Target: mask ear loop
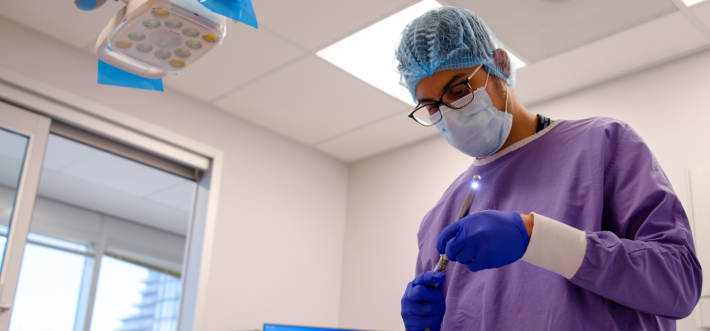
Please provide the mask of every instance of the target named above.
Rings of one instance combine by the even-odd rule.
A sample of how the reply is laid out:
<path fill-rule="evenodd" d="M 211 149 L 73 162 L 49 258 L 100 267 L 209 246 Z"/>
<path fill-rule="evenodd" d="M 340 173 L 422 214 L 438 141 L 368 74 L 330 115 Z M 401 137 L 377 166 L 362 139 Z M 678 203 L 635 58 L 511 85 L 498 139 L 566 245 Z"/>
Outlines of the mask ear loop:
<path fill-rule="evenodd" d="M 509 87 L 506 83 L 505 85 L 506 87 L 506 97 L 505 112 L 507 115 L 508 111 L 507 113 L 508 101 L 509 91 Z"/>
<path fill-rule="evenodd" d="M 509 88 L 507 84 L 506 85 L 506 92 L 505 109 L 505 113 L 507 113 L 508 104 Z M 487 85 L 490 75 L 490 73 L 488 72 L 486 81 L 484 86 L 484 90 L 487 86 Z M 475 75 L 475 72 L 474 73 Z"/>

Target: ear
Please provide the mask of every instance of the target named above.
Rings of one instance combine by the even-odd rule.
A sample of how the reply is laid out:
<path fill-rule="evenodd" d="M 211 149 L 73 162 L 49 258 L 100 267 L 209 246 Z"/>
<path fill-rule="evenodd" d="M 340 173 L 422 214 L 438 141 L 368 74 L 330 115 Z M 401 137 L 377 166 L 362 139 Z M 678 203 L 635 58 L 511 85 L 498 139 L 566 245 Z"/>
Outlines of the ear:
<path fill-rule="evenodd" d="M 493 53 L 493 58 L 495 63 L 497 67 L 501 69 L 506 76 L 507 77 L 511 76 L 510 75 L 511 70 L 511 66 L 508 54 L 505 50 L 501 49 L 496 49 Z"/>

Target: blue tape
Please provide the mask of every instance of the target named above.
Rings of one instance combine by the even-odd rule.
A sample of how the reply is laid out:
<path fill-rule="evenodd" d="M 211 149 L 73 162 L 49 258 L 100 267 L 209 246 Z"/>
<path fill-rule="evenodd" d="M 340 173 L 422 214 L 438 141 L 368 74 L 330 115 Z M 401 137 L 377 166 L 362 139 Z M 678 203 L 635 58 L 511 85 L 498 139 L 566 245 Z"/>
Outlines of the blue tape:
<path fill-rule="evenodd" d="M 133 88 L 159 91 L 164 92 L 162 78 L 152 79 L 142 77 L 128 72 L 110 65 L 99 59 L 98 66 L 98 84 L 109 85 Z"/>
<path fill-rule="evenodd" d="M 258 29 L 258 22 L 252 5 L 251 0 L 198 0 L 201 4 L 211 11 L 215 13 L 235 20 Z"/>
<path fill-rule="evenodd" d="M 80 1 L 76 3 L 76 7 L 82 10 L 86 11 L 90 11 L 96 8 L 97 4 L 97 0 L 80 0 Z"/>

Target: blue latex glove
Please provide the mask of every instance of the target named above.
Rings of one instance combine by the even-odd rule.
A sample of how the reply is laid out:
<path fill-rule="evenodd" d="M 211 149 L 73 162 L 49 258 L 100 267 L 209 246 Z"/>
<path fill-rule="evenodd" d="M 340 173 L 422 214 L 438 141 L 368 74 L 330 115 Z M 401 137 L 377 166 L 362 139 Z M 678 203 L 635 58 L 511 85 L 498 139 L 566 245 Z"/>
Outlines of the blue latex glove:
<path fill-rule="evenodd" d="M 424 331 L 427 327 L 432 331 L 440 331 L 443 318 L 446 309 L 444 296 L 441 289 L 446 276 L 442 272 L 434 271 L 429 271 L 417 276 L 413 281 L 409 283 L 401 301 L 401 314 L 407 331 Z M 440 284 L 438 287 L 434 287 L 435 284 Z"/>
<path fill-rule="evenodd" d="M 467 216 L 453 223 L 444 229 L 438 238 L 437 249 L 440 254 L 446 254 L 449 260 L 465 264 L 468 269 L 474 272 L 486 269 L 497 268 L 510 264 L 520 259 L 526 251 L 529 241 L 529 237 L 520 215 L 518 212 L 504 212 L 492 210 L 488 210 Z"/>

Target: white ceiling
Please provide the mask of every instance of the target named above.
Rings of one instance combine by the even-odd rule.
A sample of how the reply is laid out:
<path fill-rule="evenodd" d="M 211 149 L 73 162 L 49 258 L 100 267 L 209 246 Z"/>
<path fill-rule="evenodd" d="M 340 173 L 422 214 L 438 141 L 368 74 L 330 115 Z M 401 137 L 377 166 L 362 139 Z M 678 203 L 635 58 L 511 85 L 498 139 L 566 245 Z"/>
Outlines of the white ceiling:
<path fill-rule="evenodd" d="M 451 5 L 468 8 L 474 8 L 477 14 L 484 18 L 494 33 L 506 46 L 511 48 L 522 59 L 533 63 L 570 50 L 665 15 L 679 10 L 670 0 L 602 0 L 584 1 L 580 0 L 554 1 L 536 0 L 532 1 L 506 0 L 489 1 L 483 0 L 447 0 Z M 501 13 L 502 8 L 507 9 Z"/>
<path fill-rule="evenodd" d="M 406 0 L 366 0 L 356 1 L 334 0 L 272 1 L 252 0 L 259 22 L 259 30 L 229 22 L 227 36 L 222 46 L 177 76 L 164 79 L 168 88 L 177 90 L 218 108 L 332 155 L 346 162 L 352 162 L 436 135 L 436 129 L 420 127 L 406 117 L 409 106 L 350 75 L 316 56 L 316 52 L 418 1 Z M 481 15 L 504 45 L 529 63 L 519 71 L 515 93 L 527 104 L 539 102 L 705 48 L 710 46 L 710 0 L 688 8 L 679 0 L 570 0 L 562 1 L 540 0 L 447 0 L 440 3 L 465 7 Z M 89 49 L 109 18 L 121 8 L 120 3 L 109 2 L 96 12 L 83 12 L 73 7 L 71 1 L 0 1 L 0 15 L 83 49 Z"/>

